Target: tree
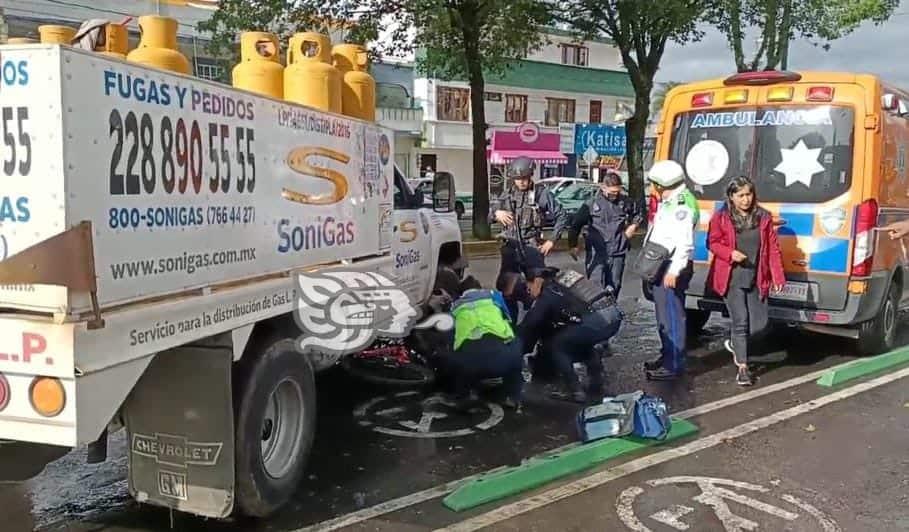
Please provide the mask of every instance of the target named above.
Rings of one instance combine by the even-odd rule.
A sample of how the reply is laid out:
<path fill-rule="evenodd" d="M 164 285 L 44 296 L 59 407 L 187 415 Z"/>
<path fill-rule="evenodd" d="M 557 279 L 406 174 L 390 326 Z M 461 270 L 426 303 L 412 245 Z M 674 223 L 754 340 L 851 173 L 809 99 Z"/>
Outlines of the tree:
<path fill-rule="evenodd" d="M 617 46 L 635 91 L 635 112 L 626 122 L 629 181 L 629 195 L 637 200 L 643 200 L 643 145 L 650 113 L 651 96 L 654 86 L 653 82 L 668 41 L 683 43 L 702 37 L 695 24 L 702 18 L 706 5 L 705 0 L 569 0 L 552 2 L 551 8 L 558 18 L 579 33 L 579 37 L 607 36 Z"/>
<path fill-rule="evenodd" d="M 539 28 L 550 21 L 550 14 L 544 1 L 535 0 L 410 0 L 402 3 L 403 10 L 396 12 L 397 28 L 391 40 L 398 43 L 406 42 L 407 32 L 413 27 L 412 47 L 420 51 L 416 68 L 431 77 L 443 79 L 466 79 L 469 85 L 473 152 L 473 233 L 479 240 L 492 238 L 487 216 L 489 205 L 489 193 L 486 147 L 485 82 L 486 75 L 491 73 L 500 74 L 511 68 L 517 68 L 516 61 L 542 46 L 546 40 Z"/>
<path fill-rule="evenodd" d="M 715 0 L 707 11 L 706 19 L 724 33 L 732 49 L 737 70 L 741 72 L 788 67 L 789 42 L 795 38 L 802 38 L 826 50 L 830 49 L 830 42 L 849 34 L 864 22 L 870 20 L 877 24 L 887 20 L 899 4 L 899 0 Z M 750 61 L 746 60 L 743 43 L 750 29 L 758 32 L 758 48 Z"/>
<path fill-rule="evenodd" d="M 419 52 L 416 66 L 419 71 L 442 79 L 465 79 L 469 82 L 473 149 L 473 230 L 476 237 L 486 240 L 492 236 L 486 216 L 489 208 L 487 160 L 486 155 L 485 76 L 490 73 L 503 73 L 529 52 L 538 49 L 546 41 L 539 28 L 551 21 L 548 6 L 544 0 L 346 0 L 329 1 L 301 0 L 296 2 L 221 0 L 220 9 L 211 20 L 199 27 L 214 34 L 213 47 L 230 43 L 239 30 L 267 28 L 288 33 L 325 26 L 326 21 L 348 21 L 354 23 L 355 31 L 346 39 L 351 42 L 373 41 L 372 51 L 376 54 L 396 54 L 415 50 Z M 386 30 L 386 40 L 377 43 L 380 28 Z"/>

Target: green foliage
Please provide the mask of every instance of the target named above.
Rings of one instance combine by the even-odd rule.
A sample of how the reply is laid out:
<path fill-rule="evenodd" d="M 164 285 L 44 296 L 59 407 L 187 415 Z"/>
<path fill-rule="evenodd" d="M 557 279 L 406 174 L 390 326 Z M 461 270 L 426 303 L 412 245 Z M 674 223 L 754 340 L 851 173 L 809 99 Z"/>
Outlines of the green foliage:
<path fill-rule="evenodd" d="M 700 39 L 702 35 L 697 26 L 709 4 L 708 0 L 563 0 L 550 2 L 551 9 L 560 21 L 576 32 L 579 38 L 606 37 L 612 40 L 618 48 L 635 90 L 635 113 L 626 122 L 628 141 L 629 194 L 638 200 L 643 194 L 643 143 L 650 114 L 653 80 L 663 56 L 667 42 L 671 40 L 681 44 Z"/>
<path fill-rule="evenodd" d="M 325 3 L 313 0 L 293 2 L 274 0 L 220 0 L 219 7 L 208 20 L 200 22 L 197 26 L 200 31 L 209 34 L 210 40 L 207 49 L 214 57 L 222 57 L 235 63 L 239 56 L 239 37 L 243 31 L 266 31 L 277 35 L 282 51 L 286 51 L 289 39 L 295 32 L 314 31 L 325 33 L 344 29 L 345 42 L 364 42 L 375 37 L 377 29 L 374 25 L 349 25 L 357 3 L 346 1 Z"/>
<path fill-rule="evenodd" d="M 879 24 L 888 19 L 899 4 L 899 0 L 715 0 L 706 12 L 706 20 L 724 33 L 732 49 L 737 69 L 741 72 L 762 69 L 787 68 L 790 41 L 797 38 L 807 41 L 826 50 L 830 48 L 830 42 L 846 36 L 867 20 Z M 746 61 L 743 43 L 749 30 L 759 31 L 759 45 L 752 59 Z"/>

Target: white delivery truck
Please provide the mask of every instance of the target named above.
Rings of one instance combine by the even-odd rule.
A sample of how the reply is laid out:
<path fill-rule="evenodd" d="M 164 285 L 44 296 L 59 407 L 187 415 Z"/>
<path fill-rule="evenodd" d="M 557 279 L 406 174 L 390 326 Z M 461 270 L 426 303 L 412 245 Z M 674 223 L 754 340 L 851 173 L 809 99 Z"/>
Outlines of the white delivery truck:
<path fill-rule="evenodd" d="M 393 132 L 371 123 L 259 96 L 227 86 L 56 45 L 29 44 L 0 46 L 0 350 L 0 480 L 21 480 L 38 474 L 51 461 L 86 443 L 91 461 L 105 460 L 108 433 L 125 428 L 128 444 L 130 494 L 139 501 L 219 519 L 234 513 L 268 516 L 288 500 L 303 475 L 315 432 L 316 406 L 314 375 L 358 348 L 303 352 L 300 339 L 344 334 L 347 325 L 341 298 L 321 314 L 311 305 L 305 320 L 295 310 L 304 302 L 301 277 L 347 272 L 337 279 L 388 277 L 394 285 L 358 308 L 375 308 L 376 297 L 404 290 L 415 307 L 428 298 L 439 264 L 464 266 L 451 174 L 437 177 L 429 208 L 393 166 Z"/>

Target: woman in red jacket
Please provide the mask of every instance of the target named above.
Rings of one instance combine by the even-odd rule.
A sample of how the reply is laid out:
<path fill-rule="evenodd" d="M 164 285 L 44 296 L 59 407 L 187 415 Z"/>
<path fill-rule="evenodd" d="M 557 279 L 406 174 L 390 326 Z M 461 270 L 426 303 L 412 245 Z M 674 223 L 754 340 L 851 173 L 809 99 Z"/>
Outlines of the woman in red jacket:
<path fill-rule="evenodd" d="M 717 294 L 724 298 L 732 322 L 731 339 L 725 342 L 726 349 L 732 352 L 738 369 L 737 384 L 747 386 L 753 384 L 753 378 L 748 368 L 748 337 L 762 331 L 767 325 L 767 300 L 771 290 L 780 291 L 785 283 L 780 247 L 772 217 L 769 212 L 759 206 L 753 182 L 748 177 L 739 177 L 732 180 L 726 188 L 726 205 L 716 212 L 709 223 L 708 246 L 713 258 L 706 283 Z"/>

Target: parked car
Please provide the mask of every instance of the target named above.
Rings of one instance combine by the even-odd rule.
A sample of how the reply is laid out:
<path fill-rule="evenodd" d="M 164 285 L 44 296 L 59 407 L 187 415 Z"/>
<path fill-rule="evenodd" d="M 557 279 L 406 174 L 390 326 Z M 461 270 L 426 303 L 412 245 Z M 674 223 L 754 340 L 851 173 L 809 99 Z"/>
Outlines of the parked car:
<path fill-rule="evenodd" d="M 459 220 L 465 216 L 472 216 L 472 210 L 473 198 L 471 193 L 456 193 L 455 211 Z M 431 204 L 433 178 L 418 178 L 408 180 L 411 187 L 415 190 L 422 190 L 424 195 L 424 204 Z"/>

